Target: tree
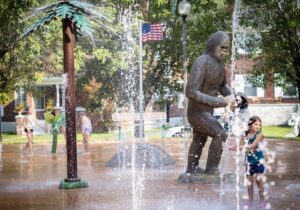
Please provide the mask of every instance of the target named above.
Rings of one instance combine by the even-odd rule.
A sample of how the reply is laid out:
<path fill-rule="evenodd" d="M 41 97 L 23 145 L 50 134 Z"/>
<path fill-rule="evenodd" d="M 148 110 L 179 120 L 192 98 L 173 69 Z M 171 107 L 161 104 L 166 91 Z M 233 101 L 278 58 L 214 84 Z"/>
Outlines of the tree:
<path fill-rule="evenodd" d="M 0 3 L 0 22 L 1 20 L 0 32 L 0 103 L 4 103 L 14 98 L 13 97 L 12 91 L 21 87 L 26 90 L 30 90 L 34 92 L 34 81 L 42 79 L 43 75 L 62 75 L 62 43 L 57 41 L 61 36 L 61 24 L 58 23 L 45 26 L 42 31 L 38 31 L 31 36 L 25 39 L 21 39 L 22 34 L 28 26 L 29 22 L 27 17 L 35 18 L 31 15 L 35 13 L 32 9 L 40 5 L 41 3 L 50 2 L 50 0 L 46 1 L 35 0 L 23 1 L 16 0 L 10 1 L 7 0 Z M 75 51 L 80 55 L 79 50 Z"/>
<path fill-rule="evenodd" d="M 0 19 L 1 23 L 0 28 L 0 98 L 2 99 L 0 103 L 4 103 L 10 99 L 12 95 L 11 92 L 13 90 L 14 86 L 21 78 L 25 77 L 29 78 L 33 76 L 31 72 L 28 68 L 28 60 L 37 55 L 30 43 L 33 40 L 27 40 L 27 42 L 21 43 L 19 40 L 19 36 L 24 28 L 25 23 L 22 21 L 27 10 L 37 2 L 33 0 L 29 1 L 12 1 L 6 0 L 0 2 Z M 33 58 L 30 64 L 34 69 L 37 64 Z"/>
<path fill-rule="evenodd" d="M 243 0 L 243 10 L 241 20 L 241 26 L 254 32 L 256 32 L 248 35 L 248 39 L 245 43 L 245 47 L 250 54 L 254 57 L 256 64 L 252 73 L 251 82 L 258 86 L 267 86 L 270 82 L 286 89 L 288 84 L 292 85 L 298 89 L 298 95 L 300 99 L 300 36 L 299 32 L 300 24 L 300 14 L 299 1 L 295 0 L 287 0 L 283 1 L 273 0 L 266 1 L 256 0 Z"/>
<path fill-rule="evenodd" d="M 2 23 L 0 27 L 0 103 L 4 103 L 12 99 L 13 97 L 12 91 L 21 87 L 36 94 L 34 82 L 41 79 L 45 76 L 59 76 L 63 74 L 63 50 L 62 43 L 56 40 L 62 40 L 61 33 L 61 21 L 55 21 L 50 24 L 45 24 L 43 28 L 25 39 L 20 37 L 33 21 L 41 17 L 35 9 L 45 3 L 53 3 L 53 0 L 48 0 L 44 1 L 38 0 L 21 1 L 17 0 L 12 1 L 5 1 L 0 3 L 0 19 Z M 85 54 L 81 46 L 76 46 L 75 51 L 76 60 L 75 61 L 75 68 L 79 69 L 83 63 Z"/>

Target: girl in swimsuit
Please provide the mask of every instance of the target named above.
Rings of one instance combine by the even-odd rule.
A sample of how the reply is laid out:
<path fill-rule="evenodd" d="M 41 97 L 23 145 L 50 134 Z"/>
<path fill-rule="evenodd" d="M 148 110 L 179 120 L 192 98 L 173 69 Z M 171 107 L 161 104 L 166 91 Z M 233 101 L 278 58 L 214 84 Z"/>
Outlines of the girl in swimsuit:
<path fill-rule="evenodd" d="M 22 121 L 22 126 L 24 127 L 24 131 L 25 131 L 27 137 L 27 141 L 25 149 L 27 150 L 28 149 L 30 154 L 31 152 L 32 154 L 32 150 L 33 134 L 33 128 L 34 124 L 35 124 L 43 128 L 43 127 L 38 124 L 37 118 L 33 115 L 31 107 L 28 107 L 24 110 L 26 111 L 26 115 L 24 117 Z"/>
<path fill-rule="evenodd" d="M 81 129 L 83 137 L 83 144 L 86 152 L 89 152 L 89 139 L 92 132 L 92 126 L 90 118 L 85 114 L 87 113 L 82 113 L 81 118 Z"/>
<path fill-rule="evenodd" d="M 240 149 L 244 149 L 245 153 L 245 170 L 248 182 L 247 189 L 248 187 L 248 202 L 247 207 L 250 208 L 253 206 L 254 182 L 255 181 L 259 189 L 260 205 L 260 209 L 264 209 L 265 207 L 264 190 L 263 181 L 261 178 L 261 174 L 263 174 L 265 169 L 264 164 L 264 155 L 262 150 L 259 146 L 260 142 L 263 141 L 264 137 L 263 133 L 261 132 L 262 120 L 257 116 L 252 116 L 248 122 L 248 130 L 242 135 L 240 145 Z"/>

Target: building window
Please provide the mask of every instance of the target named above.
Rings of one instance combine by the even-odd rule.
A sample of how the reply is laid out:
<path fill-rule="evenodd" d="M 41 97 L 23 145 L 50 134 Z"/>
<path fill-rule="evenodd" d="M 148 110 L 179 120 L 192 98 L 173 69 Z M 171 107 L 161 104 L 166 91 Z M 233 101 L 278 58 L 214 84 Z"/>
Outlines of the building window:
<path fill-rule="evenodd" d="M 45 92 L 44 87 L 41 87 L 38 94 L 36 94 L 35 99 L 35 104 L 36 110 L 44 110 L 45 108 Z"/>
<path fill-rule="evenodd" d="M 257 87 L 253 87 L 253 86 L 247 79 L 246 77 L 245 79 L 245 86 L 244 93 L 248 96 L 257 96 Z"/>

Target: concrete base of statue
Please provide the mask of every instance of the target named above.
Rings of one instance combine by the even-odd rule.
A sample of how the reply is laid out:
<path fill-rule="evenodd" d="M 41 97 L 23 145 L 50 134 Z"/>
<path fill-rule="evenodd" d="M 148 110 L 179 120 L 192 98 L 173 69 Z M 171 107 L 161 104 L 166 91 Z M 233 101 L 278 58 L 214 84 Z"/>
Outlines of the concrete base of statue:
<path fill-rule="evenodd" d="M 211 184 L 220 184 L 221 182 L 226 183 L 235 183 L 236 179 L 236 175 L 231 173 L 217 174 L 198 173 L 186 173 L 186 172 L 179 175 L 178 182 L 181 183 L 192 183 Z"/>

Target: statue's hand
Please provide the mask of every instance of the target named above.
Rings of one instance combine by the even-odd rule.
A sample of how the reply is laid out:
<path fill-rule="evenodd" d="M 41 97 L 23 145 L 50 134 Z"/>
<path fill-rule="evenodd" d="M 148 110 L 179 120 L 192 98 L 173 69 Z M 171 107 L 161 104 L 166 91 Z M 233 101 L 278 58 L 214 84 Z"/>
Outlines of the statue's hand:
<path fill-rule="evenodd" d="M 232 94 L 224 97 L 228 104 L 232 103 L 232 101 L 235 101 L 235 96 Z"/>
<path fill-rule="evenodd" d="M 233 113 L 237 107 L 237 105 L 236 101 L 231 101 L 231 104 L 230 102 L 229 106 L 230 109 Z"/>
<path fill-rule="evenodd" d="M 235 97 L 232 93 L 231 95 L 224 97 L 227 102 L 229 109 L 234 112 L 235 108 L 236 110 L 237 105 Z"/>
<path fill-rule="evenodd" d="M 218 107 L 226 107 L 228 104 L 227 99 L 226 101 L 225 97 L 217 97 L 218 99 Z"/>

